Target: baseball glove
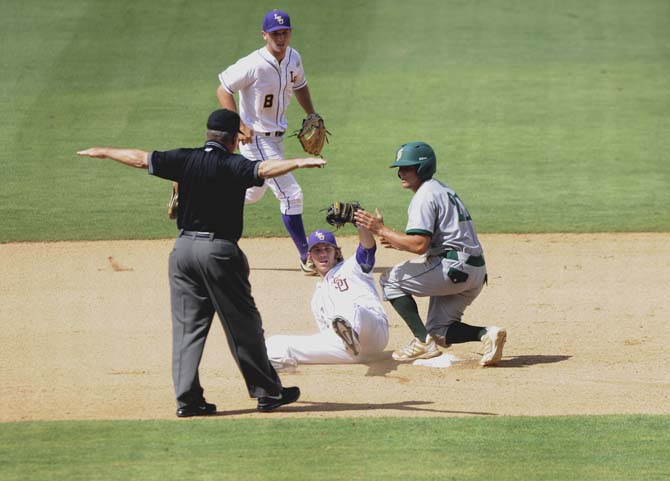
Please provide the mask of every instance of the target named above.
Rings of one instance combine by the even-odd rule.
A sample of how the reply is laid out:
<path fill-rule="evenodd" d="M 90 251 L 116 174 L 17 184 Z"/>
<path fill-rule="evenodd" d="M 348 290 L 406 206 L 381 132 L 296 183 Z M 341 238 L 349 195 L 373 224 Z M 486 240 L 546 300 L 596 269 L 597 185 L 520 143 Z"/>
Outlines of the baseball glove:
<path fill-rule="evenodd" d="M 171 197 L 167 205 L 167 214 L 169 219 L 176 219 L 178 210 L 178 183 L 174 182 L 172 184 L 172 192 Z"/>
<path fill-rule="evenodd" d="M 326 209 L 326 222 L 338 229 L 348 223 L 355 225 L 354 218 L 354 214 L 358 209 L 362 209 L 361 205 L 356 201 L 350 202 L 338 202 L 336 201 Z"/>
<path fill-rule="evenodd" d="M 298 137 L 304 151 L 315 156 L 319 156 L 326 142 L 328 142 L 328 136 L 330 133 L 325 127 L 323 118 L 318 113 L 309 114 L 303 121 L 301 129 L 293 134 Z"/>

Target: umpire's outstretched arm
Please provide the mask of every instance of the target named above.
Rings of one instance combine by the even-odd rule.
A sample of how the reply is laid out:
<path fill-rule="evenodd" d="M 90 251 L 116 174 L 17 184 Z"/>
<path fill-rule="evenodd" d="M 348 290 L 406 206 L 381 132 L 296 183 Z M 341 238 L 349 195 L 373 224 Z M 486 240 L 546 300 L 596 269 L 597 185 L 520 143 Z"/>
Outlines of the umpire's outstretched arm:
<path fill-rule="evenodd" d="M 265 179 L 280 176 L 300 168 L 317 168 L 325 166 L 327 162 L 323 159 L 310 157 L 311 158 L 299 158 L 287 160 L 268 160 L 260 162 L 258 170 L 258 177 Z"/>
<path fill-rule="evenodd" d="M 148 168 L 148 152 L 139 149 L 123 148 L 99 147 L 91 147 L 91 148 L 77 152 L 78 155 L 96 158 L 108 158 L 116 161 L 128 166 L 138 168 Z"/>

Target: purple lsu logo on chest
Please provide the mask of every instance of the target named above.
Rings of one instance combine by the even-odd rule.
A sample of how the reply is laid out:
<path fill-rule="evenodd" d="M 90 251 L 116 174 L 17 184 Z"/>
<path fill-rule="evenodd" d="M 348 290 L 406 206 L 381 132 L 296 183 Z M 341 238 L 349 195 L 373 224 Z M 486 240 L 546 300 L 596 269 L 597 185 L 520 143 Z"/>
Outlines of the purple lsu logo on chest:
<path fill-rule="evenodd" d="M 346 278 L 336 277 L 334 277 L 332 281 L 334 287 L 341 292 L 346 292 L 349 288 L 348 283 Z"/>

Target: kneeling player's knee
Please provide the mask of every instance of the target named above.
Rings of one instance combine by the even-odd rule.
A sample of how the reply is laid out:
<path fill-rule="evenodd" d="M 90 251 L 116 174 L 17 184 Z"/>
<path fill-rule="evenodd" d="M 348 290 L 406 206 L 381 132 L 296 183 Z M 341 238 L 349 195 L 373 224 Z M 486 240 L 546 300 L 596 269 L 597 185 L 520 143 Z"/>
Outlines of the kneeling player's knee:
<path fill-rule="evenodd" d="M 407 295 L 394 283 L 389 280 L 388 275 L 381 274 L 383 275 L 380 278 L 380 284 L 384 300 L 390 301 L 399 297 Z"/>
<path fill-rule="evenodd" d="M 385 270 L 380 276 L 379 283 L 382 290 L 385 290 L 389 285 L 390 284 L 389 279 L 389 270 Z"/>

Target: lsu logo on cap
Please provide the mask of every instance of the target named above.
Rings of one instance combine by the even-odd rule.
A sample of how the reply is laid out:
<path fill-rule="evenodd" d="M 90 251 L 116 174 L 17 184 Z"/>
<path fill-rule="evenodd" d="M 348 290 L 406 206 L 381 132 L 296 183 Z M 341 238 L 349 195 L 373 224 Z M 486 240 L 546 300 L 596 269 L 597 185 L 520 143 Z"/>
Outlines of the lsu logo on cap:
<path fill-rule="evenodd" d="M 311 233 L 308 238 L 308 250 L 312 251 L 311 250 L 316 244 L 320 244 L 322 243 L 331 245 L 337 248 L 337 243 L 334 235 L 331 231 L 319 229 Z"/>
<path fill-rule="evenodd" d="M 275 20 L 281 25 L 285 24 L 284 23 L 284 20 L 282 16 L 277 13 L 275 13 L 274 16 Z"/>

